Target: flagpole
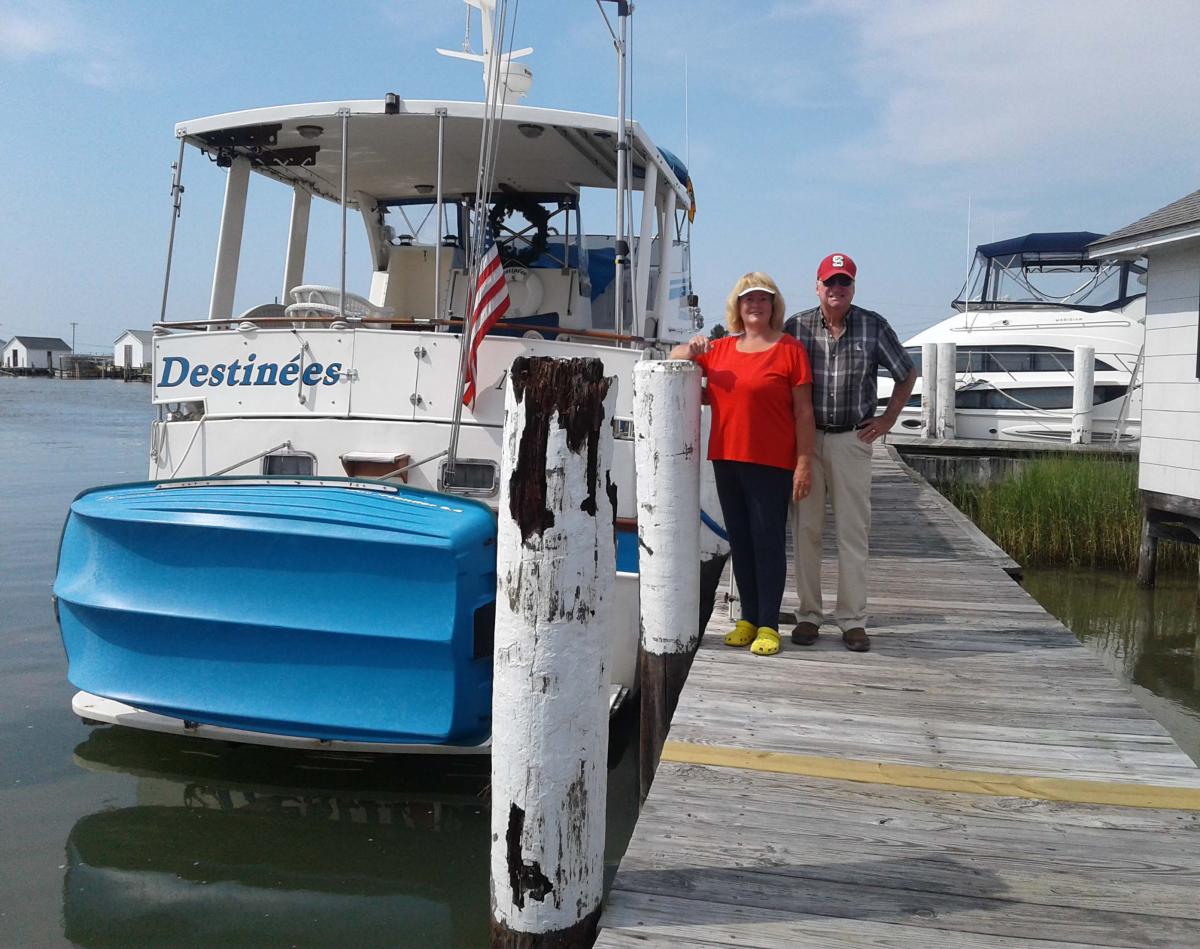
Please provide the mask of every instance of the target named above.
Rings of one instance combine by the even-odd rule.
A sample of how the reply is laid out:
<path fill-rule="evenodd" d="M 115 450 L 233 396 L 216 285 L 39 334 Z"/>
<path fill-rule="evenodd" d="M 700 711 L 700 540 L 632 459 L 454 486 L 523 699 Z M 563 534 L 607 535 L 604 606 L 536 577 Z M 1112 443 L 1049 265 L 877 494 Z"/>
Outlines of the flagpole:
<path fill-rule="evenodd" d="M 480 152 L 476 198 L 473 210 L 468 258 L 469 262 L 465 307 L 462 326 L 451 431 L 443 477 L 443 486 L 453 477 L 457 455 L 462 416 L 466 369 L 475 330 L 473 316 L 478 293 L 477 283 L 485 233 L 484 221 L 487 211 L 494 157 L 494 137 L 497 107 L 502 98 L 500 76 L 503 48 L 504 24 L 508 4 L 502 0 L 503 6 L 493 6 L 492 46 L 483 50 L 485 62 L 485 106 Z"/>
<path fill-rule="evenodd" d="M 618 333 L 624 332 L 625 309 L 624 305 L 625 281 L 625 270 L 630 252 L 629 244 L 626 240 L 624 217 L 626 180 L 626 167 L 628 143 L 625 116 L 626 31 L 629 7 L 625 0 L 617 0 L 619 35 L 616 46 L 618 67 L 618 126 L 616 183 L 617 199 L 615 239 L 614 322 Z"/>

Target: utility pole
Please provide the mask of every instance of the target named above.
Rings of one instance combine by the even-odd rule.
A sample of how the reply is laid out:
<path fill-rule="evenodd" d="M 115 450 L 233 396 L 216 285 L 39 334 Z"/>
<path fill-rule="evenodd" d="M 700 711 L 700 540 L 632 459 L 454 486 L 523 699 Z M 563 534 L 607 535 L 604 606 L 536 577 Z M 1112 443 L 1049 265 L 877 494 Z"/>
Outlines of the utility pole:
<path fill-rule="evenodd" d="M 71 321 L 70 324 L 72 328 L 71 352 L 74 354 L 75 346 L 75 340 L 76 328 L 79 322 L 75 321 Z"/>

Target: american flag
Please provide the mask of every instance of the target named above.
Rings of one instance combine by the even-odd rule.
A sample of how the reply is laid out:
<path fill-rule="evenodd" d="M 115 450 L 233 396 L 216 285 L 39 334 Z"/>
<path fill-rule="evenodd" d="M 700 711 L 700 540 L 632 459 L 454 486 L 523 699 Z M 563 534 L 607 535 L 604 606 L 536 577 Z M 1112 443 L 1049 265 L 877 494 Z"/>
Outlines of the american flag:
<path fill-rule="evenodd" d="M 496 244 L 493 240 L 480 261 L 479 271 L 475 286 L 468 329 L 470 333 L 470 342 L 465 375 L 466 383 L 463 394 L 463 405 L 473 408 L 476 395 L 477 352 L 483 338 L 508 310 L 510 302 L 506 279 Z"/>

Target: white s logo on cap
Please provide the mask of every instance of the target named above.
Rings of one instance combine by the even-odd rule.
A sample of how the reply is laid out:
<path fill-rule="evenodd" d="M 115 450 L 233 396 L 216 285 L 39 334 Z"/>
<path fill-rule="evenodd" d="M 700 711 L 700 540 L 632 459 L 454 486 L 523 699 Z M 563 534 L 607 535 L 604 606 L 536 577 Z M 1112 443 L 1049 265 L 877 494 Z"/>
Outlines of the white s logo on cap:
<path fill-rule="evenodd" d="M 832 262 L 833 266 L 838 267 L 844 267 L 844 257 L 841 255 L 834 255 L 832 258 Z"/>

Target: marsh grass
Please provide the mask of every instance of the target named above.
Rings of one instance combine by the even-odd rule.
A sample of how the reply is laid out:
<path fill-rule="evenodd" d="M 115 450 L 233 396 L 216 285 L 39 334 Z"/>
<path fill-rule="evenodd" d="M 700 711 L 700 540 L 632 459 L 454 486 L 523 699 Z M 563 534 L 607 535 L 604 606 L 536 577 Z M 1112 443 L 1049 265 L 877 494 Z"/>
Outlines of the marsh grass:
<path fill-rule="evenodd" d="M 1110 567 L 1125 570 L 1136 569 L 1141 519 L 1136 460 L 1050 457 L 1029 462 L 1013 479 L 986 486 L 955 484 L 944 490 L 947 497 L 1020 564 L 1032 566 Z M 1197 571 L 1197 547 L 1160 540 L 1158 569 Z"/>

